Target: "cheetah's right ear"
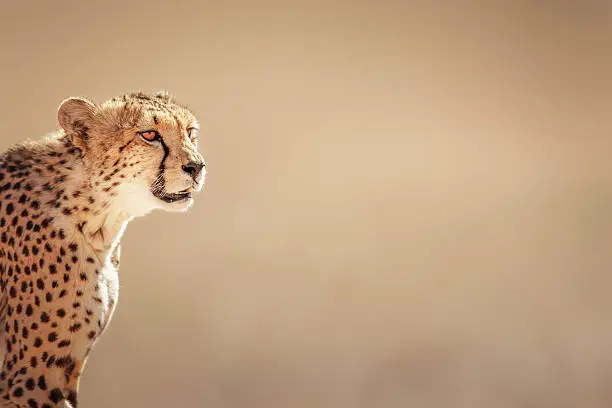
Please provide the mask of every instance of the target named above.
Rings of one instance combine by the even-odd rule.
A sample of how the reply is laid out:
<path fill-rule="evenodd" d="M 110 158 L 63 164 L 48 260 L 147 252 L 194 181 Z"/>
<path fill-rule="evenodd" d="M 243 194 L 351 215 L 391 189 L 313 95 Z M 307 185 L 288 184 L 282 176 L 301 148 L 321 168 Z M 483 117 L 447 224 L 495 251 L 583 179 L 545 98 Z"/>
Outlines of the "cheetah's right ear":
<path fill-rule="evenodd" d="M 94 116 L 97 109 L 93 103 L 86 99 L 82 98 L 73 97 L 63 101 L 58 110 L 58 121 L 67 134 L 73 136 L 73 143 L 84 151 L 86 145 L 90 123 Z"/>

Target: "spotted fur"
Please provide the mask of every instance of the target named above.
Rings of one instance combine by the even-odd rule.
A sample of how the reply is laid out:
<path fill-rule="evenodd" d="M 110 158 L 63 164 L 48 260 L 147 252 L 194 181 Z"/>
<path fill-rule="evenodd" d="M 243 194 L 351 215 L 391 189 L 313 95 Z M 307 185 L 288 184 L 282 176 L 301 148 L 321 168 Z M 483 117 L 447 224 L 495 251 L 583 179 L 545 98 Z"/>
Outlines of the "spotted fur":
<path fill-rule="evenodd" d="M 128 222 L 157 208 L 184 212 L 192 203 L 192 193 L 200 190 L 204 181 L 205 168 L 203 158 L 197 150 L 197 121 L 188 109 L 172 100 L 168 94 L 130 93 L 98 105 L 81 98 L 71 98 L 63 102 L 58 111 L 58 117 L 62 130 L 40 142 L 29 142 L 15 146 L 0 156 L 0 346 L 3 356 L 0 378 L 0 406 L 27 408 L 76 407 L 79 379 L 91 350 L 108 325 L 117 303 L 120 239 Z M 143 132 L 153 132 L 154 142 L 143 138 Z"/>

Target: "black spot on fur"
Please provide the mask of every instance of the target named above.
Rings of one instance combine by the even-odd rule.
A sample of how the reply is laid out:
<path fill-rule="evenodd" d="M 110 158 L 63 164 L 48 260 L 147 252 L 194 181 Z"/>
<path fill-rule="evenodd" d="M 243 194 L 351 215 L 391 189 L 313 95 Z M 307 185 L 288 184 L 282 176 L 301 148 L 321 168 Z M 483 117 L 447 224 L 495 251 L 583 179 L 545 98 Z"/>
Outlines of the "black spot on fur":
<path fill-rule="evenodd" d="M 71 341 L 69 340 L 63 340 L 59 342 L 57 346 L 59 347 L 57 348 L 61 348 L 68 347 L 71 343 Z"/>
<path fill-rule="evenodd" d="M 47 388 L 46 380 L 44 376 L 45 375 L 40 375 L 38 379 L 38 387 L 42 390 L 46 390 Z"/>
<path fill-rule="evenodd" d="M 49 397 L 50 401 L 57 404 L 58 402 L 62 400 L 63 396 L 63 395 L 62 391 L 58 388 L 54 388 L 49 394 Z"/>

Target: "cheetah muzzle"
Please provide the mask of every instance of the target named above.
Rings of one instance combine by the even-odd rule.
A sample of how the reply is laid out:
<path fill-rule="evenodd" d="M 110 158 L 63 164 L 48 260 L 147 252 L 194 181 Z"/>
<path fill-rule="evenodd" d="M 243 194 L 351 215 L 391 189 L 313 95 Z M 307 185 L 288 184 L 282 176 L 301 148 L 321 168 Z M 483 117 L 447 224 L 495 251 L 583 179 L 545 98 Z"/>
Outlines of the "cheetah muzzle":
<path fill-rule="evenodd" d="M 198 151 L 198 122 L 189 109 L 173 100 L 167 93 L 154 94 L 131 93 L 107 101 L 99 105 L 82 98 L 69 98 L 59 106 L 58 119 L 62 130 L 40 142 L 27 142 L 12 147 L 0 156 L 0 350 L 2 354 L 2 368 L 0 372 L 0 406 L 26 408 L 77 407 L 79 382 L 87 359 L 97 341 L 108 326 L 118 299 L 118 273 L 121 237 L 128 222 L 153 210 L 185 211 L 192 205 L 193 195 L 202 189 L 206 171 L 203 157 Z"/>

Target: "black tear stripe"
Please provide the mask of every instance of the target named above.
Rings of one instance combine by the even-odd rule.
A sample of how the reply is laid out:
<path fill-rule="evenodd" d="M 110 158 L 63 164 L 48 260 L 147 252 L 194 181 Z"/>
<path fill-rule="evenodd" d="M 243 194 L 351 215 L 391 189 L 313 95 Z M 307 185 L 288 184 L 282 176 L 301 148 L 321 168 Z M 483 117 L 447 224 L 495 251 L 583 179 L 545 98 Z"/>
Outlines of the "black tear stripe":
<path fill-rule="evenodd" d="M 158 176 L 160 180 L 162 188 L 162 191 L 165 190 L 165 181 L 163 176 L 165 169 L 165 162 L 167 158 L 169 155 L 169 149 L 161 137 L 159 140 L 161 144 L 164 151 L 164 156 L 160 164 L 159 168 L 159 172 Z"/>

